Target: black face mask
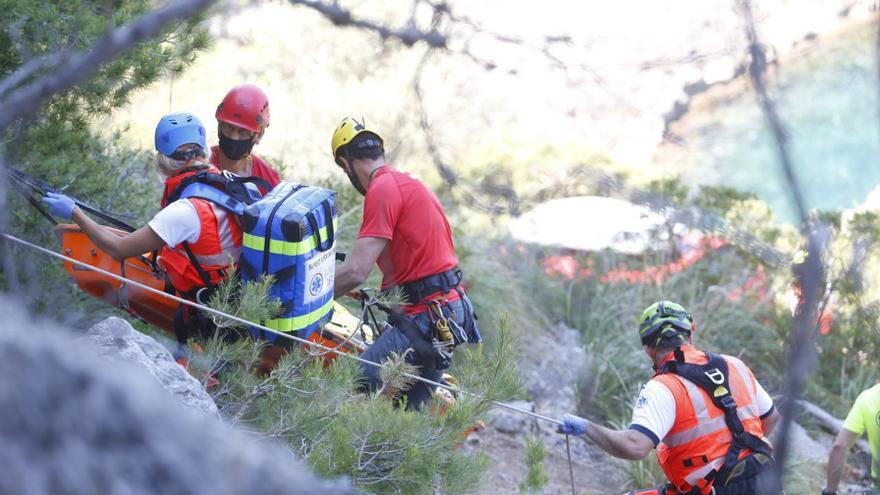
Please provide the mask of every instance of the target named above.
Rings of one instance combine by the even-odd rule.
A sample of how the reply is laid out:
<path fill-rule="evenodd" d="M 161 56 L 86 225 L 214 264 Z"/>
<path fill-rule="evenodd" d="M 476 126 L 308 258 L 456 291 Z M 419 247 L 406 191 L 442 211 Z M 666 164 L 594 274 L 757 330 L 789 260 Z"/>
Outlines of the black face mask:
<path fill-rule="evenodd" d="M 219 146 L 225 156 L 231 160 L 240 160 L 250 153 L 254 144 L 254 139 L 237 140 L 231 139 L 218 132 L 219 138 Z"/>

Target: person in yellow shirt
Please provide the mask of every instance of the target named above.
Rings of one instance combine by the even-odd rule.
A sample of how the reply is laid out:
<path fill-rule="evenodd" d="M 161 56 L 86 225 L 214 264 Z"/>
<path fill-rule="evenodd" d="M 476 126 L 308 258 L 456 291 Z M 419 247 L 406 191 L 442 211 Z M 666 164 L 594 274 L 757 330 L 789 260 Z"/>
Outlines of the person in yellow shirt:
<path fill-rule="evenodd" d="M 872 387 L 864 391 L 858 396 L 845 420 L 842 428 L 835 439 L 829 454 L 826 485 L 822 492 L 823 495 L 836 495 L 848 451 L 862 435 L 866 433 L 871 449 L 872 464 L 871 473 L 873 493 L 878 493 L 880 476 L 880 382 Z"/>

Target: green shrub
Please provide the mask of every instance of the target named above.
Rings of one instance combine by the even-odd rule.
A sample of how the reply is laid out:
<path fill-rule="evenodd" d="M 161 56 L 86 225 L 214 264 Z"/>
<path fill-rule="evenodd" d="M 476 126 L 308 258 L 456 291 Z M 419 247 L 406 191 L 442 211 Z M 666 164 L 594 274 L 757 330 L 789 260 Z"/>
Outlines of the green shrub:
<path fill-rule="evenodd" d="M 258 377 L 254 373 L 260 350 L 246 339 L 232 345 L 215 340 L 209 343 L 204 354 L 193 360 L 197 376 L 224 362 L 226 369 L 212 393 L 224 417 L 246 424 L 261 436 L 276 438 L 286 443 L 321 475 L 331 477 L 346 475 L 360 489 L 368 493 L 465 493 L 474 491 L 483 479 L 487 466 L 484 455 L 464 455 L 457 447 L 464 440 L 463 433 L 487 414 L 493 400 L 507 400 L 520 390 L 514 371 L 515 346 L 507 329 L 508 322 L 499 322 L 498 340 L 490 352 L 481 346 L 464 346 L 456 351 L 455 365 L 451 371 L 463 390 L 445 414 L 439 415 L 404 410 L 379 394 L 357 393 L 360 371 L 356 362 L 340 357 L 326 368 L 321 360 L 298 350 L 287 354 L 268 377 Z"/>
<path fill-rule="evenodd" d="M 549 476 L 546 472 L 544 464 L 547 452 L 546 447 L 540 439 L 533 436 L 528 436 L 526 440 L 526 457 L 525 462 L 527 469 L 527 473 L 526 477 L 519 487 L 522 493 L 541 493 L 549 480 Z"/>

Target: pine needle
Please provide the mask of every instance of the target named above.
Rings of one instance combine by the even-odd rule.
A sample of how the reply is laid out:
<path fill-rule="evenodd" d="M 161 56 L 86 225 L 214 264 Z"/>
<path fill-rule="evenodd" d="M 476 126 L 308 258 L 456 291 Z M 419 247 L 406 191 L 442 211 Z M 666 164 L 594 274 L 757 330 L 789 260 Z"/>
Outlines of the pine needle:
<path fill-rule="evenodd" d="M 274 282 L 274 275 L 265 274 L 257 281 L 242 283 L 237 272 L 232 271 L 223 279 L 206 304 L 213 309 L 232 315 L 245 320 L 257 323 L 271 319 L 281 313 L 281 302 L 276 298 L 269 298 L 269 292 Z M 204 313 L 209 316 L 217 327 L 218 332 L 244 328 L 244 325 L 234 320 L 219 315 Z"/>
<path fill-rule="evenodd" d="M 409 349 L 402 354 L 394 352 L 382 363 L 384 366 L 380 371 L 379 375 L 382 382 L 382 386 L 376 393 L 377 395 L 392 399 L 396 398 L 411 387 L 415 380 L 412 378 L 403 374 L 407 373 L 413 375 L 418 375 L 418 367 L 406 361 L 406 357 L 413 349 Z"/>

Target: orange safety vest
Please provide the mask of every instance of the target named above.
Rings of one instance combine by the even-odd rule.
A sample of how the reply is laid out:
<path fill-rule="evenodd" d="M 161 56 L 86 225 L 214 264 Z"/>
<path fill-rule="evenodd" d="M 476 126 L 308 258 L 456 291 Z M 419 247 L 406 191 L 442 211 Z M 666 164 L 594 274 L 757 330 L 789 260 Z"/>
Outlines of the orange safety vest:
<path fill-rule="evenodd" d="M 239 257 L 242 241 L 242 233 L 237 220 L 232 213 L 208 200 L 197 198 L 186 198 L 193 206 L 198 214 L 200 225 L 200 235 L 196 242 L 163 247 L 160 253 L 159 263 L 165 270 L 171 284 L 178 292 L 186 294 L 204 286 L 217 284 L 223 279 L 225 272 Z M 167 197 L 188 177 L 205 170 L 205 168 L 196 168 L 177 175 L 166 180 L 162 207 L 167 206 Z M 215 167 L 209 167 L 208 172 L 221 173 Z M 199 267 L 206 276 L 207 280 L 199 273 Z M 192 256 L 187 253 L 187 245 Z"/>
<path fill-rule="evenodd" d="M 713 471 L 721 468 L 732 442 L 732 434 L 726 423 L 723 410 L 715 405 L 707 392 L 695 383 L 675 374 L 659 372 L 652 378 L 665 386 L 673 395 L 676 408 L 676 417 L 672 428 L 663 439 L 657 450 L 658 461 L 667 478 L 681 492 L 685 493 L 696 488 L 703 494 L 712 493 L 712 483 L 705 480 L 706 476 Z M 727 364 L 730 393 L 736 403 L 737 413 L 745 430 L 770 445 L 763 433 L 760 415 L 756 401 L 757 382 L 752 373 L 741 360 L 728 356 L 721 356 Z M 681 346 L 686 363 L 703 364 L 708 362 L 706 354 L 690 345 Z M 745 449 L 740 453 L 739 459 L 751 454 L 750 450 Z M 666 361 L 674 358 L 672 352 Z"/>

